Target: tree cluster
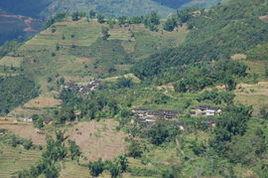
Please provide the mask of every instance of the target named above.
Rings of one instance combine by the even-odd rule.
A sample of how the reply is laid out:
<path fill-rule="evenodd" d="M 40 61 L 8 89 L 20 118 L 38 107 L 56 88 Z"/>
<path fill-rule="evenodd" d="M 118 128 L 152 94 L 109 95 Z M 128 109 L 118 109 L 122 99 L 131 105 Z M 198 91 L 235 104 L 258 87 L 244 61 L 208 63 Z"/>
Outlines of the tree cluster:
<path fill-rule="evenodd" d="M 110 173 L 112 178 L 116 178 L 117 177 L 124 172 L 126 172 L 126 171 L 128 167 L 128 161 L 126 156 L 122 155 L 111 161 L 102 161 L 100 158 L 99 160 L 94 162 L 90 162 L 88 166 L 90 171 L 90 174 L 93 176 L 99 176 L 104 170 L 108 170 Z"/>

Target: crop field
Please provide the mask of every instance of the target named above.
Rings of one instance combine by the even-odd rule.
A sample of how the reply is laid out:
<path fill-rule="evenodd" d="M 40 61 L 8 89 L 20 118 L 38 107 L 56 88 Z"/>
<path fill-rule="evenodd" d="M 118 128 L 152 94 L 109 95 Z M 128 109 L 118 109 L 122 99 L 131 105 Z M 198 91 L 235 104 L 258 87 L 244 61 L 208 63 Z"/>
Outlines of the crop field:
<path fill-rule="evenodd" d="M 85 82 L 93 78 L 100 78 L 105 72 L 108 77 L 113 77 L 120 74 L 121 75 L 132 66 L 129 62 L 125 60 L 128 54 L 133 55 L 135 60 L 147 57 L 163 46 L 167 46 L 174 47 L 179 45 L 185 38 L 188 32 L 185 27 L 181 27 L 177 31 L 169 32 L 151 32 L 142 25 L 132 25 L 129 27 L 123 27 L 115 26 L 109 30 L 110 36 L 107 42 L 100 40 L 101 26 L 108 26 L 105 24 L 101 24 L 94 20 L 89 22 L 85 19 L 77 21 L 68 20 L 63 22 L 59 22 L 35 36 L 19 48 L 18 53 L 23 58 L 17 58 L 9 57 L 0 61 L 0 66 L 8 65 L 14 62 L 14 67 L 22 67 L 27 75 L 32 76 L 39 84 L 42 95 L 47 96 L 53 96 L 52 92 L 57 91 L 57 82 L 62 76 L 66 81 Z M 108 71 L 114 67 L 116 72 L 109 74 Z M 130 39 L 133 32 L 135 40 Z"/>
<path fill-rule="evenodd" d="M 236 101 L 246 105 L 252 105 L 256 112 L 259 111 L 260 108 L 268 106 L 268 82 L 266 81 L 262 81 L 264 82 L 259 82 L 256 84 L 240 84 L 238 85 L 235 93 L 236 95 Z"/>
<path fill-rule="evenodd" d="M 52 108 L 60 105 L 61 103 L 61 101 L 53 98 L 47 97 L 39 97 L 34 99 L 33 99 L 28 102 L 23 106 L 24 108 L 37 109 L 48 108 Z"/>
<path fill-rule="evenodd" d="M 8 178 L 16 175 L 16 172 L 21 170 L 26 169 L 38 162 L 41 156 L 41 152 L 38 150 L 26 150 L 22 147 L 18 147 L 14 148 L 10 146 L 4 145 L 0 143 L 0 177 L 3 178 Z"/>
<path fill-rule="evenodd" d="M 125 142 L 126 134 L 121 131 L 116 130 L 117 123 L 111 119 L 106 120 L 102 120 L 98 122 L 96 121 L 85 122 L 81 122 L 69 128 L 66 134 L 69 135 L 69 139 L 74 140 L 78 144 L 82 151 L 84 155 L 87 159 L 92 161 L 101 158 L 105 160 L 109 160 L 114 158 L 119 155 L 125 153 L 126 144 Z"/>
<path fill-rule="evenodd" d="M 22 137 L 23 138 L 32 140 L 33 144 L 40 145 L 44 145 L 46 142 L 46 136 L 45 134 L 41 134 L 37 133 L 37 131 L 32 124 L 18 123 L 17 124 L 3 123 L 0 122 L 0 128 L 5 129 L 13 133 L 18 136 Z"/>
<path fill-rule="evenodd" d="M 72 178 L 77 177 L 82 178 L 86 178 L 90 177 L 89 170 L 88 168 L 83 166 L 79 166 L 76 162 L 71 161 L 67 161 L 61 164 L 63 165 L 61 172 L 60 173 L 60 178 Z"/>

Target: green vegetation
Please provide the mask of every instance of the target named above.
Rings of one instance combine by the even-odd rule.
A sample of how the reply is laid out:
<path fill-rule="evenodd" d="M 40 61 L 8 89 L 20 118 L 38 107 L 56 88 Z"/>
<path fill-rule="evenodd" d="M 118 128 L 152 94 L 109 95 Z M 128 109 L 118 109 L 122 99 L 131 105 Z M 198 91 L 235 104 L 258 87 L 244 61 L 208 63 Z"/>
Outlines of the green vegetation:
<path fill-rule="evenodd" d="M 64 137 L 62 133 L 57 131 L 56 136 L 56 140 L 50 139 L 48 139 L 47 144 L 46 150 L 43 152 L 42 156 L 42 160 L 37 165 L 33 166 L 28 170 L 24 170 L 20 172 L 19 173 L 19 177 L 36 177 L 42 174 L 47 178 L 56 177 L 60 176 L 59 175 L 59 169 L 57 163 L 59 161 L 66 157 L 67 153 L 67 150 L 63 142 L 64 141 Z"/>
<path fill-rule="evenodd" d="M 24 76 L 16 76 L 12 77 L 7 77 L 3 78 L 3 76 L 0 80 L 0 94 L 1 92 L 0 98 L 1 102 L 0 107 L 0 114 L 5 114 L 9 113 L 12 109 L 20 105 L 37 96 L 38 96 L 38 89 L 33 81 Z"/>
<path fill-rule="evenodd" d="M 127 158 L 123 155 L 120 156 L 115 159 L 116 160 L 110 161 L 102 161 L 100 158 L 99 160 L 94 162 L 90 162 L 88 168 L 89 166 L 90 173 L 91 175 L 96 177 L 103 173 L 103 171 L 108 170 L 110 173 L 112 178 L 116 178 L 117 177 L 124 172 L 126 172 L 126 171 L 128 167 L 128 162 Z"/>
<path fill-rule="evenodd" d="M 33 150 L 42 152 L 41 158 L 35 159 L 35 165 L 29 164 L 21 170 L 15 169 L 20 177 L 66 177 L 76 175 L 80 177 L 96 176 L 129 177 L 267 177 L 268 111 L 266 106 L 267 92 L 266 65 L 267 24 L 258 18 L 267 12 L 267 1 L 238 0 L 234 2 L 228 1 L 206 10 L 199 8 L 188 8 L 169 16 L 165 19 L 160 19 L 161 13 L 151 12 L 144 16 L 129 16 L 108 17 L 113 7 L 105 14 L 98 13 L 100 10 L 87 9 L 86 13 L 70 9 L 71 14 L 60 14 L 49 21 L 48 28 L 12 52 L 12 56 L 6 56 L 0 60 L 0 65 L 3 96 L 1 110 L 4 115 L 11 110 L 14 115 L 21 110 L 27 109 L 28 103 L 22 107 L 12 110 L 39 94 L 36 85 L 40 85 L 40 98 L 54 98 L 60 100 L 60 105 L 43 109 L 41 105 L 51 105 L 50 101 L 34 100 L 30 102 L 42 109 L 30 111 L 37 134 L 45 133 L 49 135 L 46 146 L 42 147 L 42 151 L 29 140 L 3 134 L 6 139 L 0 143 L 6 147 L 16 149 L 23 147 L 23 152 L 27 153 Z M 123 139 L 123 144 L 116 144 L 114 139 Z M 108 149 L 97 147 L 103 143 L 108 145 Z M 115 121 L 119 124 L 111 127 Z M 68 5 L 74 5 L 71 0 Z"/>
<path fill-rule="evenodd" d="M 221 60 L 230 58 L 233 54 L 246 52 L 248 50 L 254 47 L 258 44 L 263 43 L 268 40 L 266 31 L 267 27 L 267 23 L 264 23 L 257 18 L 265 13 L 267 7 L 265 2 L 255 5 L 252 1 L 244 2 L 246 1 L 240 1 L 233 3 L 224 3 L 226 4 L 216 6 L 208 11 L 193 9 L 194 10 L 189 9 L 177 14 L 178 21 L 182 21 L 186 22 L 191 30 L 184 43 L 180 47 L 171 49 L 164 49 L 158 53 L 151 56 L 142 62 L 137 63 L 134 69 L 139 76 L 146 77 L 151 77 L 162 74 L 162 75 L 167 76 L 166 71 L 173 71 L 181 70 L 181 67 L 185 65 L 197 63 L 204 61 Z"/>
<path fill-rule="evenodd" d="M 9 53 L 10 53 L 14 54 L 16 50 L 17 50 L 20 45 L 17 41 L 11 41 L 7 42 L 1 46 L 0 47 L 0 59 L 4 56 L 8 54 Z"/>

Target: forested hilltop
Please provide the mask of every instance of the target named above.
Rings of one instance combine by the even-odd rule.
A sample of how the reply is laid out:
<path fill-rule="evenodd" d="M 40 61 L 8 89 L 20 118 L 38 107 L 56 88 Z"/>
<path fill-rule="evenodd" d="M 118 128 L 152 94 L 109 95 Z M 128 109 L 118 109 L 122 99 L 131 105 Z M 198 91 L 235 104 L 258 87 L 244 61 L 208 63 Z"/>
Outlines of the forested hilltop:
<path fill-rule="evenodd" d="M 46 28 L 25 43 L 9 42 L 0 48 L 0 138 L 0 168 L 0 177 L 18 176 L 22 178 L 35 177 L 57 178 L 92 177 L 156 178 L 199 177 L 257 177 L 264 178 L 268 177 L 268 55 L 268 0 L 235 0 L 217 4 L 208 9 L 204 9 L 203 4 L 176 11 L 164 18 L 156 11 L 137 15 L 125 14 L 110 16 L 111 11 L 105 10 L 106 14 L 92 9 L 57 14 L 46 23 Z M 172 1 L 157 2 L 177 6 L 176 2 L 189 3 L 185 1 Z"/>

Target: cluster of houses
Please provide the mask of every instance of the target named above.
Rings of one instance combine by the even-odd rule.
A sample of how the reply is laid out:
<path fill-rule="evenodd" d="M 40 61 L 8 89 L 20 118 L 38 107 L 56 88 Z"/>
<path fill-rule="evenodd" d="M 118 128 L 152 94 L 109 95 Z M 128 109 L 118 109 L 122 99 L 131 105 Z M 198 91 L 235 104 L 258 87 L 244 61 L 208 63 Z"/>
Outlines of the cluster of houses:
<path fill-rule="evenodd" d="M 68 84 L 64 86 L 65 89 L 69 89 L 71 90 L 79 93 L 85 95 L 91 92 L 96 90 L 99 86 L 101 83 L 101 81 L 99 80 L 93 80 L 89 82 L 86 84 L 82 84 L 84 85 L 80 84 L 80 85 L 76 83 L 72 82 L 66 83 Z"/>
<path fill-rule="evenodd" d="M 171 120 L 177 118 L 179 114 L 177 111 L 167 110 L 159 110 L 155 111 L 146 109 L 133 109 L 132 112 L 140 122 L 149 123 L 153 123 L 157 121 L 158 120 L 162 120 L 160 119 L 167 120 Z"/>

